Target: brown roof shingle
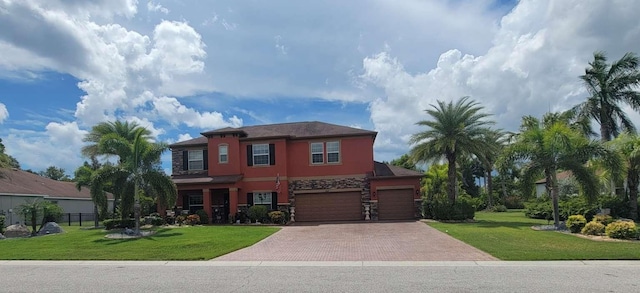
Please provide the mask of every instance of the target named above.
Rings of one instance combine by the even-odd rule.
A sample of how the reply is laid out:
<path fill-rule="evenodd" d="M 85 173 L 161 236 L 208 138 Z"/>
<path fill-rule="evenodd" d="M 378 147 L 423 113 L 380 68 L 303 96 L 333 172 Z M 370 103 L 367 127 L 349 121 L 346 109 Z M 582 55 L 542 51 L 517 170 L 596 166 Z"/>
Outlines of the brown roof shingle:
<path fill-rule="evenodd" d="M 374 164 L 374 178 L 379 177 L 421 177 L 425 175 L 420 172 L 403 168 L 401 167 L 391 165 L 375 161 Z"/>
<path fill-rule="evenodd" d="M 83 187 L 79 192 L 75 186 L 75 182 L 71 182 L 57 181 L 21 170 L 9 169 L 0 169 L 2 176 L 0 179 L 0 194 L 40 195 L 52 197 L 61 197 L 91 199 L 89 189 Z"/>
<path fill-rule="evenodd" d="M 172 144 L 170 147 L 184 146 L 205 145 L 207 142 L 206 136 L 225 134 L 237 133 L 244 139 L 284 138 L 298 139 L 324 137 L 351 136 L 360 136 L 369 135 L 375 137 L 378 132 L 316 121 L 310 122 L 302 122 L 286 123 L 263 125 L 247 126 L 236 128 L 227 127 L 202 133 L 203 137 L 193 139 Z"/>

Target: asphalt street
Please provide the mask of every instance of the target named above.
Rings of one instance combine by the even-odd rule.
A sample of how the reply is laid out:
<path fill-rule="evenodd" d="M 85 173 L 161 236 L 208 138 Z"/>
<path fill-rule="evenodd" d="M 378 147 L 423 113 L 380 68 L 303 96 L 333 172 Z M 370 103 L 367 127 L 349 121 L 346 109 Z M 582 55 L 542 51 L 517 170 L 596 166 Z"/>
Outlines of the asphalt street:
<path fill-rule="evenodd" d="M 99 261 L 0 261 L 0 292 L 191 292 L 195 291 L 214 292 L 636 292 L 640 291 L 640 262 L 634 261 L 506 262 L 497 261 L 475 262 L 296 262 L 136 262 Z"/>

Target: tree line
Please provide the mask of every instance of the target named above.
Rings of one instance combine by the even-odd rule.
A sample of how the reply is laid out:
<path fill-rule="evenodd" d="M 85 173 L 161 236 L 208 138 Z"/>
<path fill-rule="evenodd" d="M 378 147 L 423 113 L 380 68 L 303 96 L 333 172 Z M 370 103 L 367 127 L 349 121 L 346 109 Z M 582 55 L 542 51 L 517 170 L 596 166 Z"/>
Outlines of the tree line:
<path fill-rule="evenodd" d="M 444 163 L 447 171 L 440 167 L 427 171 L 426 183 L 433 185 L 446 175 L 446 183 L 422 188 L 429 196 L 445 194 L 450 203 L 454 204 L 463 186 L 459 182 L 461 167 L 464 172 L 486 178 L 487 206 L 492 206 L 494 193 L 493 180 L 494 171 L 501 177 L 502 188 L 506 197 L 506 183 L 521 186 L 521 192 L 527 196 L 532 194 L 535 180 L 545 178 L 545 190 L 552 198 L 554 213 L 554 225 L 559 226 L 557 172 L 570 171 L 581 187 L 582 194 L 591 201 L 601 193 L 601 185 L 612 193 L 624 182 L 628 191 L 627 199 L 630 210 L 630 218 L 638 220 L 638 187 L 640 179 L 640 138 L 637 134 L 635 126 L 625 111 L 625 107 L 640 111 L 640 72 L 638 68 L 639 60 L 635 53 L 627 53 L 620 59 L 609 63 L 604 52 L 594 52 L 593 59 L 580 77 L 589 95 L 584 101 L 564 112 L 546 114 L 542 117 L 524 116 L 518 131 L 513 133 L 492 127 L 495 123 L 480 104 L 467 96 L 452 102 L 438 101 L 425 111 L 429 119 L 417 122 L 425 129 L 411 136 L 412 149 L 408 155 L 413 164 L 433 164 Z M 607 184 L 598 184 L 597 172 L 609 179 Z M 597 134 L 592 128 L 592 123 L 599 125 L 599 139 L 595 139 Z M 513 175 L 515 169 L 519 170 L 518 175 Z"/>

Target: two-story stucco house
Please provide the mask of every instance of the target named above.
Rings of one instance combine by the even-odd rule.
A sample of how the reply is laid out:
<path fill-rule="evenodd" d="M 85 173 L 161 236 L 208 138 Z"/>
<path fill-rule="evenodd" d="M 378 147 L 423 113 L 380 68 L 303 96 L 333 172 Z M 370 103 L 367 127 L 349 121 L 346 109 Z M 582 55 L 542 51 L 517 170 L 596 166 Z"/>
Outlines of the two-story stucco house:
<path fill-rule="evenodd" d="M 377 132 L 319 122 L 292 123 L 226 128 L 204 132 L 201 137 L 169 145 L 172 152 L 172 177 L 178 189 L 177 208 L 193 212 L 203 208 L 213 221 L 226 222 L 228 215 L 255 205 L 264 205 L 273 210 L 289 210 L 294 221 L 399 220 L 419 217 L 421 173 L 376 162 L 373 157 L 373 146 Z"/>

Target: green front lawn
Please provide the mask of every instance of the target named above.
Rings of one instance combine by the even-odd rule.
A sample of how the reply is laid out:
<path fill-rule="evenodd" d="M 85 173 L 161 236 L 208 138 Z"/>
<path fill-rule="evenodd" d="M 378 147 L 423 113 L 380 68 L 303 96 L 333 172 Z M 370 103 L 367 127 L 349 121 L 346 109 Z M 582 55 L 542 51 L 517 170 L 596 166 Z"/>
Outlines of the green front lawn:
<path fill-rule="evenodd" d="M 530 228 L 535 225 L 547 225 L 548 221 L 525 218 L 523 211 L 511 211 L 504 213 L 494 213 L 480 212 L 476 213 L 476 223 L 429 223 L 429 225 L 456 238 L 488 253 L 502 260 L 598 260 L 606 259 L 617 260 L 640 259 L 640 243 L 595 241 L 553 231 L 535 231 Z"/>
<path fill-rule="evenodd" d="M 178 228 L 158 228 L 156 234 L 144 238 L 123 240 L 115 239 L 108 239 L 104 237 L 108 232 L 101 230 L 82 230 L 77 226 L 63 226 L 64 234 L 41 236 L 32 238 L 10 239 L 0 241 L 0 259 L 5 260 L 204 260 L 211 259 L 254 244 L 279 230 L 275 227 L 241 226 L 202 226 Z"/>

